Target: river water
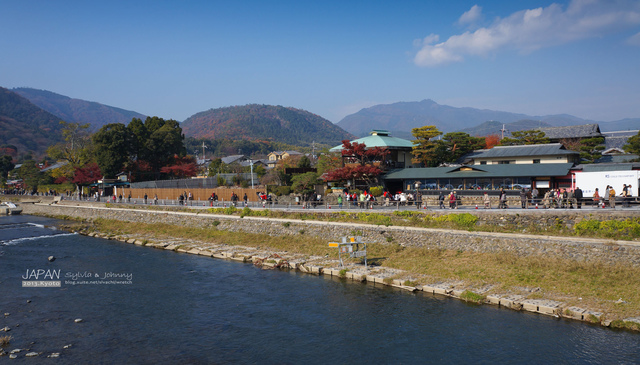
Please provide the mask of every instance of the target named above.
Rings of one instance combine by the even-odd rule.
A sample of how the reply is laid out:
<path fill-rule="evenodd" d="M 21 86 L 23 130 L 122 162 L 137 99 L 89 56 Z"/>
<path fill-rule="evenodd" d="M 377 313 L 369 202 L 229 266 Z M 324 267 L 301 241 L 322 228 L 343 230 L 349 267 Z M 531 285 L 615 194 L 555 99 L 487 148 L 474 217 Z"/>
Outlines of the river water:
<path fill-rule="evenodd" d="M 0 217 L 0 328 L 10 327 L 11 342 L 4 350 L 23 349 L 40 353 L 37 360 L 25 357 L 26 350 L 20 351 L 11 363 L 92 364 L 224 364 L 228 363 L 269 364 L 329 364 L 518 363 L 545 364 L 560 363 L 601 364 L 640 364 L 640 334 L 608 329 L 593 325 L 486 305 L 471 305 L 455 299 L 420 293 L 415 294 L 383 286 L 357 283 L 291 272 L 258 269 L 252 265 L 141 247 L 113 241 L 64 233 L 48 227 L 56 222 L 50 219 L 30 216 Z M 61 287 L 23 287 L 23 282 L 50 281 L 61 281 Z M 52 353 L 59 353 L 59 358 L 45 358 Z M 0 358 L 0 362 L 9 361 L 8 355 Z M 46 259 L 50 256 L 57 258 L 52 263 Z"/>

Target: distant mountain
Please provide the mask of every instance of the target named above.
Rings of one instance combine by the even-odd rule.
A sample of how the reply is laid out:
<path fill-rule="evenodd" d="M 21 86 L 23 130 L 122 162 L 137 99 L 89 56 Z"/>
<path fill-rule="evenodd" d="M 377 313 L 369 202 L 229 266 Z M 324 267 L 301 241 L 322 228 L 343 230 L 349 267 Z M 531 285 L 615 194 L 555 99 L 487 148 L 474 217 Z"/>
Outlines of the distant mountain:
<path fill-rule="evenodd" d="M 494 122 L 502 128 L 502 124 L 509 124 L 521 121 L 526 124 L 532 121 L 536 123 L 543 122 L 550 126 L 561 126 L 581 124 L 599 123 L 592 120 L 588 120 L 565 114 L 542 116 L 531 116 L 523 114 L 465 107 L 461 108 L 441 105 L 432 100 L 427 99 L 419 102 L 401 102 L 390 104 L 378 105 L 363 109 L 342 119 L 337 125 L 349 132 L 359 136 L 366 135 L 371 129 L 387 129 L 395 136 L 405 138 L 411 137 L 411 129 L 428 125 L 434 125 L 444 133 L 463 130 L 473 130 L 486 122 Z M 486 132 L 477 134 L 488 133 L 492 127 L 488 125 L 479 129 L 487 128 Z M 496 133 L 496 129 L 489 134 Z"/>
<path fill-rule="evenodd" d="M 632 130 L 640 130 L 640 118 L 627 118 L 618 121 L 606 122 L 600 122 L 598 123 L 600 127 L 601 132 L 621 131 Z"/>
<path fill-rule="evenodd" d="M 289 107 L 266 105 L 251 104 L 243 106 L 236 106 L 213 109 L 195 114 L 180 124 L 186 136 L 197 138 L 218 139 L 229 139 L 233 140 L 244 139 L 258 141 L 276 141 L 301 146 L 309 145 L 313 142 L 332 145 L 338 145 L 343 139 L 354 139 L 354 136 L 324 118 L 306 111 Z"/>
<path fill-rule="evenodd" d="M 96 131 L 104 125 L 111 123 L 121 123 L 126 125 L 134 118 L 139 118 L 145 120 L 146 116 L 136 112 L 79 99 L 75 99 L 48 91 L 29 88 L 15 88 L 11 90 L 26 98 L 39 107 L 53 114 L 58 116 L 67 122 L 84 124 L 89 123 L 93 131 Z"/>
<path fill-rule="evenodd" d="M 38 155 L 42 155 L 48 146 L 60 142 L 62 138 L 60 131 L 60 118 L 38 107 L 25 98 L 18 94 L 7 89 L 0 87 L 0 147 L 15 146 L 20 154 L 29 151 L 33 151 Z"/>

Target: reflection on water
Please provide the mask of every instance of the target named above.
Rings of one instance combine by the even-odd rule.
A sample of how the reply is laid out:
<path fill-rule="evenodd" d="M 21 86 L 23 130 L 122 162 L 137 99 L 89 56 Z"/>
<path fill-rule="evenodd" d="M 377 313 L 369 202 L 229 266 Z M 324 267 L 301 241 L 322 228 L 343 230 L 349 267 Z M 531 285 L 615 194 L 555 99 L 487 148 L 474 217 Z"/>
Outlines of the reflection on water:
<path fill-rule="evenodd" d="M 541 363 L 636 363 L 640 357 L 639 335 L 566 320 L 490 306 L 475 306 L 449 298 L 400 291 L 389 288 L 297 273 L 257 269 L 251 265 L 159 250 L 77 235 L 56 235 L 48 228 L 20 225 L 27 222 L 48 226 L 52 220 L 35 217 L 2 217 L 0 224 L 15 224 L 13 228 L 0 229 L 0 237 L 3 241 L 35 236 L 37 232 L 46 237 L 0 246 L 0 312 L 11 314 L 0 318 L 0 328 L 9 325 L 13 339 L 7 349 L 28 348 L 45 356 L 53 352 L 61 352 L 56 364 L 99 363 L 300 363 L 487 363 L 492 362 Z M 60 288 L 22 288 L 22 276 L 29 269 L 59 270 L 63 280 Z M 131 274 L 131 284 L 105 284 L 66 284 L 64 277 L 70 274 L 95 275 L 101 278 L 109 274 Z M 56 256 L 54 263 L 47 260 L 48 256 Z"/>

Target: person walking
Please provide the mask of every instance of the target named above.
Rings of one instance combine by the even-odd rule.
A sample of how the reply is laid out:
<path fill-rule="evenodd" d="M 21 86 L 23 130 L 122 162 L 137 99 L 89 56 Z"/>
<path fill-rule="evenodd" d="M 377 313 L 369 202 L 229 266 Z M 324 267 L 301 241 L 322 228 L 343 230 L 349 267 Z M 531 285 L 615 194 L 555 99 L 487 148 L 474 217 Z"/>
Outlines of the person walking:
<path fill-rule="evenodd" d="M 342 209 L 343 201 L 342 195 L 339 195 L 337 199 L 339 209 Z"/>
<path fill-rule="evenodd" d="M 621 194 L 620 194 L 622 197 L 622 201 L 623 207 L 629 207 L 628 196 L 629 198 L 629 187 L 625 184 L 623 184 L 623 188 Z"/>
<path fill-rule="evenodd" d="M 610 186 L 609 191 L 609 204 L 611 208 L 615 208 L 616 202 L 616 193 L 614 188 Z"/>
<path fill-rule="evenodd" d="M 608 204 L 606 205 L 610 205 L 609 201 L 610 199 L 610 194 L 611 186 L 609 185 L 607 185 L 605 191 L 603 198 L 603 200 Z"/>
<path fill-rule="evenodd" d="M 526 191 L 525 188 L 522 188 L 520 192 L 521 207 L 522 209 L 526 209 L 527 199 L 526 195 Z"/>
<path fill-rule="evenodd" d="M 504 209 L 508 208 L 507 203 L 507 198 L 506 193 L 503 188 L 500 190 L 499 201 L 499 207 L 500 209 Z"/>
<path fill-rule="evenodd" d="M 532 205 L 536 205 L 539 192 L 535 186 L 531 191 L 531 203 Z"/>
<path fill-rule="evenodd" d="M 490 198 L 488 194 L 489 193 L 485 191 L 483 196 L 484 208 L 487 209 L 491 209 L 491 202 Z"/>
<path fill-rule="evenodd" d="M 595 189 L 595 190 L 592 198 L 597 208 L 600 204 L 600 197 L 598 188 Z"/>
<path fill-rule="evenodd" d="M 574 192 L 574 196 L 576 201 L 577 209 L 581 209 L 582 202 L 583 196 L 583 191 L 578 187 L 577 186 Z"/>
<path fill-rule="evenodd" d="M 444 209 L 445 208 L 444 203 L 445 196 L 443 192 L 441 190 L 438 197 L 439 205 L 440 209 Z"/>

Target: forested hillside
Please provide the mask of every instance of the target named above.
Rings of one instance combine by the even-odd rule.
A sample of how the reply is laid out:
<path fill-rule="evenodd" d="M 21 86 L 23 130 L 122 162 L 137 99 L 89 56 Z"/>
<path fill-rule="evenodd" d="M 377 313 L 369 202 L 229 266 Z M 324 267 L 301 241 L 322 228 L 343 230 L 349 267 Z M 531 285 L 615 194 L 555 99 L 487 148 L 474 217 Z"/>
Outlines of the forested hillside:
<path fill-rule="evenodd" d="M 94 131 L 107 124 L 116 123 L 128 124 L 133 118 L 144 119 L 146 116 L 136 112 L 84 100 L 71 98 L 48 91 L 29 88 L 16 88 L 11 90 L 26 98 L 34 104 L 43 109 L 61 118 L 66 122 L 83 124 L 88 123 Z"/>
<path fill-rule="evenodd" d="M 355 137 L 324 118 L 303 110 L 288 107 L 252 104 L 243 106 L 237 106 L 213 109 L 193 115 L 182 123 L 182 127 L 186 136 L 197 138 L 216 139 L 229 139 L 233 140 L 244 139 L 256 141 L 275 141 L 302 146 L 311 145 L 312 142 L 331 145 L 337 145 L 344 139 L 351 139 Z"/>
<path fill-rule="evenodd" d="M 15 149 L 20 155 L 32 150 L 37 155 L 43 154 L 47 147 L 58 142 L 62 139 L 60 131 L 60 118 L 38 107 L 25 98 L 7 89 L 0 87 L 0 147 Z"/>

